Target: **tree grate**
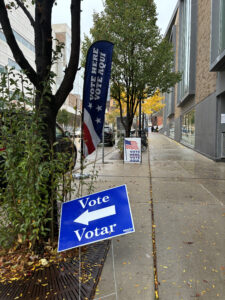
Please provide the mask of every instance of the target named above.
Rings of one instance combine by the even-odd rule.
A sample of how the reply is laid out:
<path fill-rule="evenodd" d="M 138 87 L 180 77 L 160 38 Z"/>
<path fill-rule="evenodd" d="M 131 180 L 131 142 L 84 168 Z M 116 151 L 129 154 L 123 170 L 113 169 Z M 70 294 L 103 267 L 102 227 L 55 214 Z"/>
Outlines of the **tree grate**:
<path fill-rule="evenodd" d="M 11 300 L 15 299 L 32 300 L 40 300 L 44 299 L 55 300 L 77 300 L 75 299 L 86 300 L 93 299 L 95 292 L 102 270 L 110 245 L 110 240 L 100 242 L 86 246 L 87 249 L 85 253 L 82 253 L 81 259 L 81 263 L 79 264 L 78 256 L 57 264 L 52 264 L 48 267 L 44 267 L 34 272 L 35 273 L 31 277 L 5 284 L 0 283 L 0 300 Z M 79 274 L 82 277 L 79 285 Z M 80 284 L 80 299 L 79 296 L 79 286 Z M 79 269 L 80 264 L 81 265 L 80 274 Z"/>

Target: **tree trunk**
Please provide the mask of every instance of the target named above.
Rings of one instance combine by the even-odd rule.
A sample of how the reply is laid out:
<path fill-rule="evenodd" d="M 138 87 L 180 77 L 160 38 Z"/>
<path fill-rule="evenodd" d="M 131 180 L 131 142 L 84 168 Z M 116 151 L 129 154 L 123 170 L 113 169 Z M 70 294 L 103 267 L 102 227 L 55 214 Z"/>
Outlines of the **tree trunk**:
<path fill-rule="evenodd" d="M 144 129 L 145 125 L 144 122 L 145 124 L 145 115 L 146 114 L 142 113 L 142 131 L 144 131 L 145 127 Z"/>
<path fill-rule="evenodd" d="M 54 158 L 52 154 L 54 155 L 54 144 L 56 140 L 56 121 L 57 111 L 52 105 L 55 101 L 55 97 L 49 94 L 43 94 L 42 98 L 40 95 L 42 93 L 38 93 L 35 100 L 37 112 L 39 113 L 40 119 L 40 124 L 42 129 L 41 131 L 41 135 L 44 139 L 48 148 L 46 150 L 46 156 L 42 158 L 44 161 L 48 161 Z M 47 217 L 52 220 L 47 223 L 47 226 L 50 230 L 50 236 L 52 240 L 58 233 L 58 215 L 57 206 L 56 191 L 54 187 L 52 187 L 52 179 L 53 173 L 52 175 L 50 171 L 48 181 L 48 196 L 49 202 L 51 209 L 48 213 Z"/>

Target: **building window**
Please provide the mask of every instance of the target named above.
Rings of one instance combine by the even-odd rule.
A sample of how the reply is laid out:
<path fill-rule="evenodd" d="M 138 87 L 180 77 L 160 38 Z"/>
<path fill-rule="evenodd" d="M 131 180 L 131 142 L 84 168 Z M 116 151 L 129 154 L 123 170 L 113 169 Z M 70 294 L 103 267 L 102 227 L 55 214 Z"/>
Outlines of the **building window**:
<path fill-rule="evenodd" d="M 71 50 L 71 38 L 69 34 L 67 32 L 66 35 L 66 41 L 65 45 L 66 57 L 66 64 L 70 63 L 69 62 Z"/>
<path fill-rule="evenodd" d="M 5 71 L 5 67 L 1 65 L 0 66 L 0 73 L 4 73 Z"/>
<path fill-rule="evenodd" d="M 189 77 L 190 55 L 190 44 L 191 22 L 191 0 L 187 0 L 182 2 L 181 9 L 181 18 L 182 22 L 180 28 L 180 63 L 179 65 L 180 69 L 183 73 L 182 80 L 179 85 L 179 95 L 182 99 L 188 92 L 189 86 Z"/>
<path fill-rule="evenodd" d="M 181 142 L 190 146 L 195 146 L 195 111 L 194 109 L 192 110 L 184 115 L 183 114 L 182 121 L 182 133 Z"/>
<path fill-rule="evenodd" d="M 5 36 L 1 30 L 0 33 L 0 39 L 5 42 L 6 42 L 6 40 Z"/>
<path fill-rule="evenodd" d="M 35 52 L 35 48 L 33 44 L 32 44 L 24 38 L 14 30 L 13 31 L 14 35 L 17 41 L 18 41 L 28 48 L 29 49 L 34 52 Z"/>
<path fill-rule="evenodd" d="M 225 0 L 220 0 L 214 1 L 212 0 L 212 16 L 211 37 L 211 71 L 216 71 L 225 70 Z"/>
<path fill-rule="evenodd" d="M 197 0 L 180 0 L 179 19 L 179 59 L 178 68 L 182 75 L 182 79 L 178 85 L 178 103 L 182 102 L 195 93 L 195 75 L 196 53 L 196 40 L 197 34 L 196 36 L 197 29 L 196 31 L 197 23 Z"/>
<path fill-rule="evenodd" d="M 33 44 L 32 44 L 24 38 L 14 30 L 13 31 L 14 35 L 17 41 L 21 43 L 33 52 L 35 52 L 35 48 Z M 4 34 L 1 30 L 0 32 L 0 39 L 4 41 L 5 43 L 6 41 L 6 39 Z"/>
<path fill-rule="evenodd" d="M 175 126 L 174 121 L 171 121 L 169 124 L 169 136 L 174 139 L 175 137 Z"/>
<path fill-rule="evenodd" d="M 14 68 L 18 71 L 22 70 L 21 69 L 20 67 L 16 62 L 9 58 L 8 60 L 8 64 L 9 66 Z"/>
<path fill-rule="evenodd" d="M 170 90 L 170 93 L 167 93 L 165 98 L 167 107 L 167 117 L 172 116 L 170 115 L 174 114 L 174 101 L 175 103 L 174 97 L 175 99 L 174 92 L 174 88 L 173 86 Z M 173 46 L 174 54 L 174 60 L 175 62 L 176 48 L 176 27 L 174 24 L 173 26 L 170 34 L 169 41 Z M 175 70 L 175 65 L 172 66 L 174 67 L 170 70 L 174 72 Z"/>

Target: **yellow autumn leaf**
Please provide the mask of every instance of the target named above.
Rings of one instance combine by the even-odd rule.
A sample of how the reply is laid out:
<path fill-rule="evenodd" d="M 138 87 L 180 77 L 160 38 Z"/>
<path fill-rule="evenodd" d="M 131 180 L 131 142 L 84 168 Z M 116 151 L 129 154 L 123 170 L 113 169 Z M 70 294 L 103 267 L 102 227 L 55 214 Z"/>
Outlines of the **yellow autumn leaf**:
<path fill-rule="evenodd" d="M 46 259 L 41 259 L 38 261 L 42 264 L 40 265 L 46 266 L 48 264 L 48 260 Z"/>
<path fill-rule="evenodd" d="M 204 290 L 200 292 L 202 293 L 201 294 L 203 295 L 207 292 Z"/>

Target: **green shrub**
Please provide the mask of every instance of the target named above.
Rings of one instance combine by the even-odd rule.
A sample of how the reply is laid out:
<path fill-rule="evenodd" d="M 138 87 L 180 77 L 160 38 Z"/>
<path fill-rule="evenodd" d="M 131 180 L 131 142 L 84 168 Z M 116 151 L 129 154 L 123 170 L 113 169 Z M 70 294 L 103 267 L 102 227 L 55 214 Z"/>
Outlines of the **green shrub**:
<path fill-rule="evenodd" d="M 54 149 L 50 150 L 46 142 L 41 135 L 43 127 L 39 113 L 37 111 L 29 112 L 26 109 L 27 104 L 32 105 L 32 94 L 29 87 L 25 88 L 24 83 L 13 77 L 13 72 L 11 71 L 7 74 L 2 74 L 0 80 L 1 127 L 0 134 L 1 146 L 7 150 L 0 152 L 4 160 L 4 164 L 1 169 L 1 180 L 6 182 L 6 187 L 0 188 L 0 201 L 1 205 L 0 210 L 0 246 L 5 247 L 9 247 L 16 243 L 27 243 L 31 249 L 39 239 L 49 235 L 50 226 L 48 225 L 52 219 L 52 211 L 57 199 L 62 199 L 62 195 L 56 192 L 62 181 L 62 177 L 65 172 L 65 167 L 69 158 L 64 153 L 54 153 Z M 22 93 L 21 90 L 26 91 Z"/>
<path fill-rule="evenodd" d="M 124 157 L 124 137 L 120 137 L 118 141 L 117 146 L 118 147 L 122 160 Z"/>

